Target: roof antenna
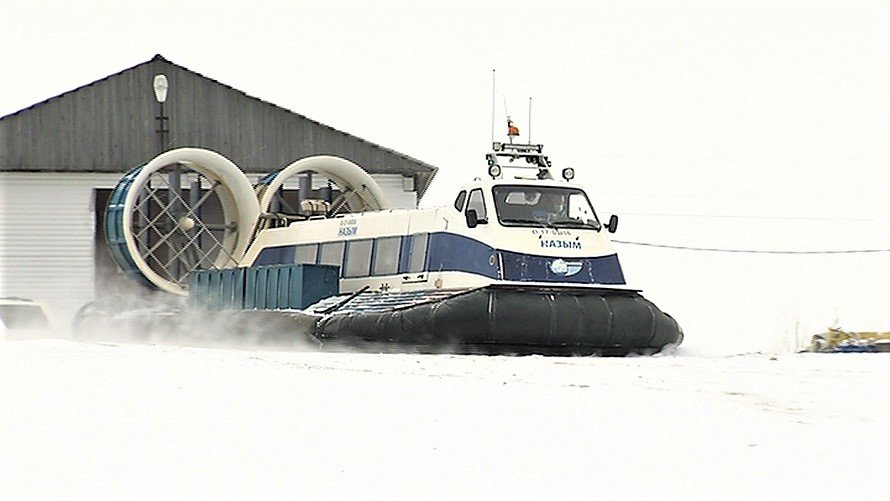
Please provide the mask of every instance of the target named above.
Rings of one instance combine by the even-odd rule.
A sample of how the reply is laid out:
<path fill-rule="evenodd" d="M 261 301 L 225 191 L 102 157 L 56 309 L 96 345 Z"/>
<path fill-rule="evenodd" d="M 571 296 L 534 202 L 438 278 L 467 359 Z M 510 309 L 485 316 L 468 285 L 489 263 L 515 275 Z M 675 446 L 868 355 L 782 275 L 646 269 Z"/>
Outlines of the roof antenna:
<path fill-rule="evenodd" d="M 492 104 L 491 127 L 491 142 L 494 143 L 495 117 L 495 74 L 496 70 L 492 68 Z"/>
<path fill-rule="evenodd" d="M 532 105 L 532 97 L 529 97 L 529 101 L 528 122 L 528 144 L 530 145 L 532 144 L 531 139 L 531 127 Z"/>

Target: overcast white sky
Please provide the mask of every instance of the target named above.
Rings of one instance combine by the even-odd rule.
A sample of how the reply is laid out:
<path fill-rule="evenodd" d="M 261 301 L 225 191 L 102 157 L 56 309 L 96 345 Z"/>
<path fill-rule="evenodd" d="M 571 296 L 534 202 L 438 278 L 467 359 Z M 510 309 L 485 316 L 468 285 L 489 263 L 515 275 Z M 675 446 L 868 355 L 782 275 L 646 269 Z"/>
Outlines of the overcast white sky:
<path fill-rule="evenodd" d="M 254 95 L 442 167 L 441 184 L 479 174 L 490 137 L 491 68 L 498 68 L 498 133 L 502 130 L 504 96 L 512 114 L 526 135 L 528 96 L 534 96 L 532 140 L 544 142 L 556 165 L 575 165 L 584 180 L 635 193 L 702 195 L 694 200 L 681 200 L 683 212 L 762 213 L 807 217 L 822 204 L 800 207 L 799 198 L 842 198 L 851 208 L 843 216 L 890 218 L 890 76 L 890 4 L 882 0 L 856 0 L 840 2 L 750 1 L 479 2 L 207 1 L 83 2 L 28 0 L 4 2 L 4 14 L 0 19 L 0 42 L 4 48 L 0 114 L 8 113 L 150 58 L 155 53 Z M 728 192 L 763 199 L 740 207 L 725 200 Z"/>
<path fill-rule="evenodd" d="M 151 58 L 155 53 L 251 94 L 441 167 L 424 204 L 435 205 L 451 201 L 454 184 L 482 175 L 491 126 L 491 69 L 498 68 L 497 133 L 503 133 L 504 98 L 526 139 L 528 96 L 534 96 L 532 141 L 544 143 L 556 166 L 574 166 L 593 195 L 600 214 L 625 214 L 621 238 L 714 246 L 792 249 L 890 247 L 890 6 L 886 0 L 812 1 L 710 1 L 504 2 L 184 1 L 130 2 L 7 0 L 0 18 L 0 44 L 3 48 L 1 116 Z M 767 217 L 753 220 L 719 219 L 685 218 L 667 220 L 665 214 Z M 872 284 L 872 289 L 890 298 L 888 289 Z M 870 265 L 859 268 L 862 276 L 870 275 Z M 890 265 L 879 270 L 890 277 Z"/>

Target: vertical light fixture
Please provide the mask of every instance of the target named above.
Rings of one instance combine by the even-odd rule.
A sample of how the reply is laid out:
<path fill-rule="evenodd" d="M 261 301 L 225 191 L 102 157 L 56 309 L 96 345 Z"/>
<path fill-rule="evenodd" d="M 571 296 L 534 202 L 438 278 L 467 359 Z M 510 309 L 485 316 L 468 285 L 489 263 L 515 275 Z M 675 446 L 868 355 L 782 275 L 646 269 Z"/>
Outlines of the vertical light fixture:
<path fill-rule="evenodd" d="M 154 93 L 156 100 L 159 104 L 159 113 L 157 117 L 158 125 L 157 132 L 159 136 L 159 153 L 164 152 L 167 148 L 167 135 L 169 132 L 167 125 L 168 118 L 164 113 L 164 104 L 167 98 L 169 85 L 166 75 L 159 74 L 154 76 L 153 85 Z"/>

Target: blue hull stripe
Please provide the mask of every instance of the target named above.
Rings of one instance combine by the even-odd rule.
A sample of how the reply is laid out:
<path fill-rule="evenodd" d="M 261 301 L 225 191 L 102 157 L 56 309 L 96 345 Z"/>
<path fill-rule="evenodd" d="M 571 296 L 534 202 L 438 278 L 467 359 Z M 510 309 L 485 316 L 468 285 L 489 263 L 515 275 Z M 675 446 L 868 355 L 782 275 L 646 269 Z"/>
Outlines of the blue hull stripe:
<path fill-rule="evenodd" d="M 519 281 L 552 282 L 591 284 L 624 285 L 625 281 L 617 255 L 587 258 L 558 258 L 515 253 L 507 251 L 500 251 L 503 262 L 503 276 L 505 280 Z M 554 266 L 553 262 L 558 259 L 562 261 L 561 266 Z"/>
<path fill-rule="evenodd" d="M 498 261 L 495 249 L 477 240 L 463 236 L 450 233 L 430 233 L 427 256 L 427 270 L 431 272 L 446 271 L 460 271 L 484 276 L 494 279 L 499 279 Z"/>

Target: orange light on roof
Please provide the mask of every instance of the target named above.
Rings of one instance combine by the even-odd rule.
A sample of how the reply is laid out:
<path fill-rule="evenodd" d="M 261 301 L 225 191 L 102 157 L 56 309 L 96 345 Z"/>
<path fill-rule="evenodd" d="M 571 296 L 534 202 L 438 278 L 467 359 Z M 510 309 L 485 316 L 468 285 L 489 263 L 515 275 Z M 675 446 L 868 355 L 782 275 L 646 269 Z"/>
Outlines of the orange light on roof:
<path fill-rule="evenodd" d="M 508 133 L 507 135 L 511 137 L 518 136 L 520 135 L 519 129 L 514 123 L 510 117 L 507 117 Z"/>

